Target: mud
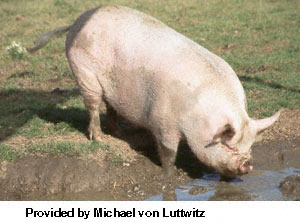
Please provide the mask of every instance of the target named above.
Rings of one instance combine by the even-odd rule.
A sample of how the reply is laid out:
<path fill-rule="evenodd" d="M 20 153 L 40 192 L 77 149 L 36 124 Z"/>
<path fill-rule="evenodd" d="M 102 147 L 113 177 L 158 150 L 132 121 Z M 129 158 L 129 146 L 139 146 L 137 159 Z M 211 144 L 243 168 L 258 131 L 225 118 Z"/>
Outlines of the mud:
<path fill-rule="evenodd" d="M 180 184 L 187 183 L 187 176 L 183 171 L 179 171 L 176 177 L 165 179 L 160 166 L 154 164 L 145 157 L 141 157 L 133 163 L 113 163 L 109 158 L 105 160 L 105 164 L 100 166 L 98 162 L 94 160 L 88 161 L 65 156 L 59 157 L 28 155 L 12 163 L 1 162 L 0 197 L 1 200 L 142 200 L 152 195 L 163 193 L 168 189 L 173 189 Z"/>
<path fill-rule="evenodd" d="M 281 182 L 280 187 L 282 191 L 283 194 L 287 196 L 291 196 L 295 198 L 297 198 L 297 200 L 300 200 L 300 175 L 291 175 L 293 176 L 288 176 L 288 177 L 284 179 L 285 180 Z"/>
<path fill-rule="evenodd" d="M 42 155 L 28 155 L 9 163 L 4 161 L 0 163 L 0 200 L 286 200 L 294 200 L 299 198 L 300 183 L 298 179 L 300 171 L 300 139 L 297 130 L 284 130 L 288 129 L 298 129 L 300 111 L 284 111 L 281 121 L 265 133 L 262 140 L 253 146 L 254 171 L 247 175 L 230 181 L 224 179 L 214 172 L 210 172 L 200 164 L 189 150 L 186 144 L 181 144 L 180 151 L 176 164 L 177 168 L 176 175 L 170 177 L 166 177 L 160 166 L 157 156 L 153 150 L 154 143 L 149 133 L 135 129 L 127 129 L 124 125 L 125 133 L 117 139 L 126 141 L 130 146 L 135 156 L 134 161 L 114 161 L 114 156 L 109 152 L 100 160 L 96 158 L 88 158 Z M 116 142 L 116 138 L 107 137 L 107 142 L 112 147 Z M 294 175 L 292 178 L 287 176 Z"/>
<path fill-rule="evenodd" d="M 259 170 L 266 170 L 279 171 L 286 168 L 292 167 L 296 168 L 300 168 L 300 138 L 294 138 L 296 139 L 288 140 L 284 139 L 278 140 L 273 140 L 259 143 L 255 145 L 253 149 L 254 163 L 255 168 Z"/>

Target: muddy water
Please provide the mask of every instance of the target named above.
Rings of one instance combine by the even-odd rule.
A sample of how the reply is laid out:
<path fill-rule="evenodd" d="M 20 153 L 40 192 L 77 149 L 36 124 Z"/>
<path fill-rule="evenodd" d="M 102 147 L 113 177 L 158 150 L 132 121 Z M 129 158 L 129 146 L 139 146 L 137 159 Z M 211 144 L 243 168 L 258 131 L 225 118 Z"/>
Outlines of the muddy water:
<path fill-rule="evenodd" d="M 288 175 L 300 174 L 300 168 L 288 168 L 278 172 L 277 171 L 257 170 L 250 174 L 230 181 L 222 181 L 218 174 L 205 174 L 202 178 L 194 180 L 186 185 L 178 187 L 175 191 L 176 196 L 176 200 L 183 201 L 191 201 L 224 200 L 262 200 L 267 201 L 294 200 L 298 197 L 291 197 L 283 196 L 279 186 L 281 181 L 283 181 Z M 153 196 L 145 200 L 164 200 L 166 194 L 162 194 Z"/>
<path fill-rule="evenodd" d="M 186 185 L 177 187 L 174 192 L 175 193 L 173 199 L 181 201 L 186 201 L 229 200 L 260 200 L 269 201 L 292 200 L 299 200 L 299 196 L 287 196 L 283 195 L 279 184 L 287 177 L 291 175 L 300 175 L 300 141 L 296 139 L 288 141 L 272 141 L 258 144 L 253 147 L 254 164 L 256 168 L 254 171 L 247 175 L 229 181 L 225 181 L 216 173 L 206 173 L 200 178 L 192 180 Z M 166 198 L 166 194 L 159 194 L 151 197 L 145 200 L 162 200 Z M 300 187 L 300 183 L 296 185 Z"/>

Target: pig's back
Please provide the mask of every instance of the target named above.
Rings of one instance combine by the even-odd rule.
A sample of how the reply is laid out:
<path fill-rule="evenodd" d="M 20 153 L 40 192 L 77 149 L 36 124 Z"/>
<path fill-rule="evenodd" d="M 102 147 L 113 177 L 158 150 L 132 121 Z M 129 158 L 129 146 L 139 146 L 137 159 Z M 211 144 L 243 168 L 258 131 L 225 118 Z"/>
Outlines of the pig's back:
<path fill-rule="evenodd" d="M 142 110 L 149 109 L 148 93 L 154 90 L 157 96 L 163 96 L 158 91 L 168 91 L 168 87 L 175 84 L 177 88 L 181 87 L 186 89 L 191 92 L 180 96 L 196 96 L 194 92 L 206 87 L 214 87 L 218 90 L 226 91 L 237 98 L 232 98 L 241 106 L 244 100 L 242 87 L 235 74 L 227 63 L 220 58 L 196 43 L 189 39 L 152 17 L 138 11 L 124 7 L 116 6 L 107 6 L 82 15 L 74 24 L 74 26 L 71 36 L 75 35 L 72 48 L 81 49 L 94 61 L 93 64 L 98 63 L 99 69 L 105 70 L 99 77 L 107 97 L 111 99 L 111 103 L 125 104 L 127 110 Z M 133 104 L 131 109 L 132 98 L 136 98 L 136 104 Z M 144 116 L 143 111 L 134 117 Z M 155 101 L 160 101 L 162 98 L 155 98 Z"/>

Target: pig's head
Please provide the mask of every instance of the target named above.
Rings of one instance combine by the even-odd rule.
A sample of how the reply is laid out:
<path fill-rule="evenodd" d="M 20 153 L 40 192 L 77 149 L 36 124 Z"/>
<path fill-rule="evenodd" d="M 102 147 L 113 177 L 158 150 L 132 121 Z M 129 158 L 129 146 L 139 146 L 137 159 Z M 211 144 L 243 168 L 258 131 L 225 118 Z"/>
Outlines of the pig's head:
<path fill-rule="evenodd" d="M 256 120 L 249 118 L 247 114 L 239 115 L 236 114 L 229 116 L 221 112 L 213 116 L 210 114 L 217 112 L 214 110 L 210 110 L 212 111 L 206 112 L 208 118 L 198 119 L 195 115 L 191 115 L 186 121 L 184 133 L 188 143 L 194 153 L 202 163 L 214 169 L 222 175 L 226 177 L 233 178 L 248 173 L 253 170 L 252 161 L 252 152 L 251 147 L 255 140 L 256 136 L 274 123 L 278 118 L 280 114 L 280 111 L 271 117 L 263 119 Z"/>

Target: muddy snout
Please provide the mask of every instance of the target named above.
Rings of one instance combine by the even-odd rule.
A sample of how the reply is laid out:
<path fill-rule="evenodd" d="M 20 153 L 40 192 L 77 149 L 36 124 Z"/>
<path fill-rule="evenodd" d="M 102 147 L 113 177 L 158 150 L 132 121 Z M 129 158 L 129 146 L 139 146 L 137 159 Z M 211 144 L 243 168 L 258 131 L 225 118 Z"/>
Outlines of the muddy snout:
<path fill-rule="evenodd" d="M 253 170 L 252 159 L 248 159 L 242 158 L 239 163 L 238 168 L 239 174 L 246 174 L 252 171 Z"/>
<path fill-rule="evenodd" d="M 235 159 L 231 159 L 234 161 L 232 163 L 228 165 L 227 169 L 226 169 L 223 171 L 219 171 L 223 177 L 228 178 L 234 178 L 250 173 L 253 169 L 252 158 L 247 158 L 243 156 Z"/>

